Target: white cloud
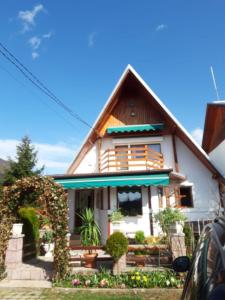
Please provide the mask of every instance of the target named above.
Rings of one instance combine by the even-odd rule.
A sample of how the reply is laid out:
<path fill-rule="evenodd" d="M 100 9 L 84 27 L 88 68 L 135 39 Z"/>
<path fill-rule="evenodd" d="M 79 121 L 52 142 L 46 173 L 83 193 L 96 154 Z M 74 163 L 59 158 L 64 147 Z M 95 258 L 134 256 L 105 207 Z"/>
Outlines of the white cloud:
<path fill-rule="evenodd" d="M 53 33 L 52 31 L 51 31 L 47 33 L 42 35 L 43 38 L 47 38 L 47 39 L 52 37 Z"/>
<path fill-rule="evenodd" d="M 201 128 L 197 128 L 195 129 L 191 132 L 191 134 L 192 136 L 199 145 L 201 145 L 203 136 L 203 130 Z"/>
<path fill-rule="evenodd" d="M 29 31 L 35 24 L 35 18 L 40 12 L 44 11 L 44 6 L 41 4 L 39 4 L 35 6 L 34 7 L 32 10 L 20 11 L 19 10 L 18 17 L 22 22 L 23 28 L 23 32 Z"/>
<path fill-rule="evenodd" d="M 77 145 L 71 145 L 62 143 L 52 144 L 34 143 L 33 144 L 38 152 L 38 167 L 45 165 L 45 174 L 51 174 L 64 173 L 67 169 L 74 158 L 78 147 Z M 0 140 L 0 158 L 4 159 L 8 159 L 10 157 L 15 160 L 16 152 L 16 147 L 21 141 L 13 139 L 7 139 L 5 140 Z"/>
<path fill-rule="evenodd" d="M 39 57 L 39 53 L 35 51 L 34 50 L 31 54 L 33 60 L 37 59 Z"/>
<path fill-rule="evenodd" d="M 157 26 L 155 30 L 158 32 L 158 31 L 162 31 L 168 29 L 168 25 L 164 24 L 161 24 Z"/>
<path fill-rule="evenodd" d="M 41 39 L 39 37 L 35 36 L 31 37 L 28 41 L 28 42 L 32 48 L 34 50 L 38 49 L 41 43 Z"/>
<path fill-rule="evenodd" d="M 94 45 L 95 40 L 96 32 L 93 32 L 89 34 L 88 37 L 88 45 L 89 47 L 93 47 Z"/>

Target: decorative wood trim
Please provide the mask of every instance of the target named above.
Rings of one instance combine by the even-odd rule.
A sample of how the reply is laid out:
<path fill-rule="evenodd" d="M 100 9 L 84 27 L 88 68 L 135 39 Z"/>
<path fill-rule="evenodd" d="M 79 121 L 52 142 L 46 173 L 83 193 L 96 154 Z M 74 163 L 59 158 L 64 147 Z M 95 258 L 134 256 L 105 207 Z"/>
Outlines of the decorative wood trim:
<path fill-rule="evenodd" d="M 179 166 L 177 154 L 176 141 L 175 135 L 173 133 L 172 135 L 172 139 L 173 151 L 175 166 L 175 171 L 179 173 Z"/>
<path fill-rule="evenodd" d="M 166 187 L 164 188 L 165 192 L 166 202 L 166 207 L 170 207 L 170 188 L 168 187 Z"/>
<path fill-rule="evenodd" d="M 107 194 L 108 206 L 108 210 L 112 209 L 111 208 L 111 204 L 110 191 L 110 187 L 107 187 Z"/>
<path fill-rule="evenodd" d="M 153 217 L 152 213 L 149 213 L 149 217 L 150 231 L 150 235 L 153 235 L 154 234 L 153 223 Z M 152 209 L 151 194 L 151 186 L 148 186 L 148 199 L 149 209 Z"/>

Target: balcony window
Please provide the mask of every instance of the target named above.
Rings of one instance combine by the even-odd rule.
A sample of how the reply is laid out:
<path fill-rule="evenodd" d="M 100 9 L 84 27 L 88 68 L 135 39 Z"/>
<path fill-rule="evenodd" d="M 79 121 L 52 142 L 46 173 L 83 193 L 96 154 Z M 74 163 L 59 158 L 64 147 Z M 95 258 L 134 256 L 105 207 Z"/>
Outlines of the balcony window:
<path fill-rule="evenodd" d="M 150 149 L 159 153 L 161 153 L 161 144 L 160 143 L 157 143 L 153 144 L 149 144 L 146 146 Z"/>
<path fill-rule="evenodd" d="M 119 187 L 117 190 L 118 207 L 121 209 L 122 213 L 126 216 L 133 216 L 142 215 L 142 198 L 141 187 Z"/>
<path fill-rule="evenodd" d="M 133 145 L 129 146 L 131 147 L 131 158 L 136 159 L 144 159 L 145 155 L 144 157 L 145 154 L 144 145 L 140 145 L 141 144 L 137 145 Z"/>

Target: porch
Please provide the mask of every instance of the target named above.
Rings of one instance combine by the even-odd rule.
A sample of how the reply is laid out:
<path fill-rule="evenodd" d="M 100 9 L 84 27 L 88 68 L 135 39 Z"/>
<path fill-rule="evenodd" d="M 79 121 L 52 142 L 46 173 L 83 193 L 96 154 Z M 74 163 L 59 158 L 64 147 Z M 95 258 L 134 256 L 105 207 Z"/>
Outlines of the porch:
<path fill-rule="evenodd" d="M 101 231 L 101 243 L 104 245 L 109 235 L 117 230 L 109 220 L 109 216 L 119 208 L 124 216 L 123 221 L 121 221 L 119 230 L 123 232 L 128 237 L 134 237 L 136 231 L 140 230 L 144 231 L 145 236 L 154 235 L 158 235 L 158 230 L 154 223 L 152 215 L 154 211 L 158 209 L 158 189 L 168 186 L 170 182 L 169 174 L 172 170 L 166 169 L 155 171 L 129 172 L 129 174 L 125 172 L 121 173 L 93 174 L 75 175 L 71 176 L 55 177 L 55 181 L 63 185 L 65 189 L 68 189 L 69 221 L 69 229 L 71 234 L 78 233 L 78 229 L 81 225 L 81 221 L 79 215 L 85 208 L 90 208 L 94 210 L 95 219 L 99 226 Z M 79 240 L 72 242 L 79 246 Z"/>

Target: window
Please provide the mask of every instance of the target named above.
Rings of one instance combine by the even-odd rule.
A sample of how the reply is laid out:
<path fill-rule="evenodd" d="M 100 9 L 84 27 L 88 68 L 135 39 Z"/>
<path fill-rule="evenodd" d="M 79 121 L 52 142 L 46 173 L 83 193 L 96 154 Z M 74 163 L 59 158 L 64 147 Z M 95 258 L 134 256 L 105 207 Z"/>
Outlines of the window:
<path fill-rule="evenodd" d="M 146 146 L 150 149 L 159 153 L 161 153 L 161 144 L 159 143 L 155 143 L 157 144 L 149 144 Z"/>
<path fill-rule="evenodd" d="M 118 208 L 119 207 L 124 215 L 129 216 L 133 216 L 142 215 L 142 199 L 141 188 L 139 187 L 121 187 L 117 189 Z"/>
<path fill-rule="evenodd" d="M 180 186 L 180 205 L 184 207 L 193 207 L 193 201 L 192 190 L 192 186 Z"/>
<path fill-rule="evenodd" d="M 130 146 L 131 148 L 131 157 L 134 159 L 140 158 L 144 159 L 145 157 L 144 149 L 145 145 L 132 145 Z M 132 149 L 133 147 L 133 151 Z M 140 155 L 141 154 L 143 155 Z"/>

